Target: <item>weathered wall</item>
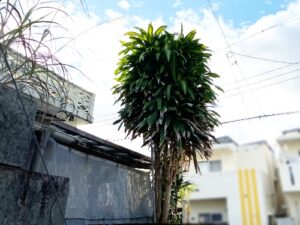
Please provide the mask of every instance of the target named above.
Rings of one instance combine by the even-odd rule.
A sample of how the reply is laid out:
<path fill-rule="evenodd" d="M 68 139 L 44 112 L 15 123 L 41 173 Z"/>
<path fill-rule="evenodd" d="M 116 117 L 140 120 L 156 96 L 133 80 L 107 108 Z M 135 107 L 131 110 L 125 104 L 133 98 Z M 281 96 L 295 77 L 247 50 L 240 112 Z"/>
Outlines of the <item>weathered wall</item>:
<path fill-rule="evenodd" d="M 18 166 L 24 168 L 28 168 L 32 157 L 32 151 L 29 151 L 29 147 L 31 138 L 31 134 L 30 129 L 27 123 L 25 115 L 22 107 L 18 98 L 15 90 L 0 84 L 0 162 L 11 165 Z M 36 104 L 28 98 L 22 98 L 30 121 L 33 122 L 35 117 L 36 109 Z"/>
<path fill-rule="evenodd" d="M 54 192 L 51 186 L 49 178 L 53 181 L 59 201 L 63 211 L 65 212 L 69 183 L 67 178 L 48 176 L 41 174 L 27 171 L 30 167 L 31 161 L 33 157 L 34 149 L 29 147 L 32 137 L 32 133 L 26 119 L 25 114 L 15 90 L 2 85 L 0 85 L 0 225 L 63 225 L 63 218 L 57 204 Z M 28 97 L 23 96 L 22 99 L 31 124 L 33 124 L 36 111 L 36 104 Z"/>
<path fill-rule="evenodd" d="M 0 197 L 1 201 L 0 206 L 0 224 L 5 225 L 63 225 L 63 218 L 59 210 L 53 190 L 50 184 L 50 180 L 48 176 L 37 173 L 31 173 L 16 167 L 0 164 Z M 69 184 L 69 180 L 67 178 L 59 177 L 52 177 L 51 178 L 54 184 L 60 205 L 61 205 L 62 209 L 65 209 Z"/>
<path fill-rule="evenodd" d="M 51 174 L 70 178 L 70 189 L 67 202 L 66 217 L 69 225 L 124 223 L 143 223 L 152 221 L 153 209 L 150 185 L 149 173 L 142 172 L 101 158 L 85 154 L 73 149 L 57 143 L 52 137 L 48 142 L 45 151 L 44 156 L 48 169 Z M 42 167 L 38 171 L 43 172 Z"/>

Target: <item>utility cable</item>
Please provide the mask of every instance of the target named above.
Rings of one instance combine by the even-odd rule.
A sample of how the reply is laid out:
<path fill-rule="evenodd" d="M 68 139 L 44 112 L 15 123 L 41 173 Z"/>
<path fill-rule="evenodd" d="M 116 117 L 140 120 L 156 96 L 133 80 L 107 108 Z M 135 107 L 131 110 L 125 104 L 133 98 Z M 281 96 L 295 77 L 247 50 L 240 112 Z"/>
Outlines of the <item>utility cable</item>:
<path fill-rule="evenodd" d="M 278 60 L 269 59 L 261 57 L 254 56 L 246 54 L 234 52 L 232 51 L 227 52 L 235 55 L 238 55 L 244 57 L 253 59 L 258 60 L 270 62 L 280 63 L 284 64 L 295 65 L 300 63 L 298 62 L 290 62 Z"/>
<path fill-rule="evenodd" d="M 300 78 L 300 75 L 298 75 L 293 77 L 292 77 L 288 79 L 283 80 L 276 82 L 263 86 L 255 88 L 255 90 L 265 88 L 276 85 L 292 80 Z M 240 94 L 232 94 L 234 95 L 225 96 L 221 99 L 227 99 L 238 95 Z M 242 92 L 245 93 L 249 92 L 249 90 L 248 90 L 246 91 Z"/>
<path fill-rule="evenodd" d="M 47 175 L 49 178 L 50 183 L 54 193 L 59 209 L 64 221 L 64 224 L 67 225 L 67 223 L 65 219 L 63 211 L 60 204 L 58 200 L 58 194 L 57 196 L 56 190 L 48 170 L 44 159 L 41 150 L 41 148 L 38 141 L 28 115 L 23 101 L 21 95 L 16 81 L 14 77 L 10 66 L 6 56 L 6 52 L 5 52 L 1 43 L 0 44 L 0 49 L 3 56 L 5 65 L 7 68 L 12 79 L 13 84 L 16 90 L 17 94 L 19 100 L 26 119 L 27 124 L 29 127 L 33 136 L 34 141 L 36 145 L 40 156 Z"/>
<path fill-rule="evenodd" d="M 260 115 L 246 118 L 244 118 L 233 120 L 222 122 L 221 123 L 222 125 L 225 124 L 240 122 L 245 121 L 257 119 L 267 118 L 269 117 L 280 116 L 287 115 L 296 114 L 300 113 L 300 111 L 292 111 L 288 112 L 276 113 Z"/>
<path fill-rule="evenodd" d="M 253 78 L 261 76 L 267 74 L 281 70 L 285 68 L 287 68 L 292 66 L 294 65 L 287 65 L 279 67 L 273 69 L 262 72 L 259 73 L 248 77 L 248 79 L 253 79 Z M 222 85 L 222 87 L 226 86 L 230 86 L 231 85 L 236 84 L 236 82 L 231 82 L 229 83 L 225 83 L 227 84 Z M 245 79 L 241 79 L 237 81 L 237 82 L 241 82 L 245 81 Z M 300 61 L 297 62 L 300 64 Z"/>
<path fill-rule="evenodd" d="M 266 28 L 261 29 L 261 31 L 259 31 L 248 36 L 237 41 L 230 44 L 230 48 L 231 47 L 245 41 L 250 39 L 265 32 L 278 27 L 284 25 L 289 20 L 294 17 L 295 18 L 296 16 L 296 19 L 293 20 L 298 20 L 297 15 L 293 15 L 295 16 L 292 16 L 280 23 L 274 24 Z M 227 46 L 226 46 L 225 49 L 229 47 Z"/>
<path fill-rule="evenodd" d="M 297 69 L 283 73 L 273 76 L 260 80 L 259 80 L 255 82 L 249 83 L 252 85 L 258 84 L 266 81 L 276 79 L 276 78 L 288 75 L 292 73 L 294 73 L 300 70 L 300 68 Z M 235 90 L 238 89 L 247 87 L 249 85 L 243 85 L 245 86 L 241 86 L 226 90 L 224 91 L 226 92 L 230 92 Z"/>
<path fill-rule="evenodd" d="M 264 112 L 260 103 L 259 102 L 257 97 L 253 91 L 251 86 L 248 84 L 248 80 L 244 73 L 243 73 L 242 69 L 238 63 L 238 62 L 234 54 L 232 54 L 234 60 L 234 64 L 236 65 L 240 72 L 243 76 L 250 88 L 256 102 L 261 112 L 264 114 Z M 214 17 L 216 22 L 220 29 L 226 43 L 227 43 L 227 47 L 229 48 L 230 52 L 233 52 L 231 48 L 231 46 L 229 42 L 221 25 L 215 13 L 211 3 L 210 0 L 207 0 L 208 3 L 212 13 Z M 241 98 L 243 98 L 242 95 L 243 94 L 240 94 Z M 228 54 L 227 57 L 229 57 Z M 229 58 L 228 59 L 229 61 Z"/>

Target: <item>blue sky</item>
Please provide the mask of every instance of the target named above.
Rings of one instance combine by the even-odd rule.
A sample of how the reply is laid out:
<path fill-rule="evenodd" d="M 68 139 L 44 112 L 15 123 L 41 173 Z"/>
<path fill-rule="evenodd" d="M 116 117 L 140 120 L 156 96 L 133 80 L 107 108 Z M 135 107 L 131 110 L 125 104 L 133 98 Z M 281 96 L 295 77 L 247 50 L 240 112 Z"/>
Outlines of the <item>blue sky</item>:
<path fill-rule="evenodd" d="M 167 23 L 169 23 L 171 18 L 175 16 L 175 12 L 180 10 L 191 9 L 198 12 L 200 16 L 203 9 L 208 8 L 208 4 L 207 0 L 130 0 L 126 1 L 128 3 L 128 9 L 122 8 L 118 5 L 121 1 L 117 0 L 83 0 L 90 12 L 93 12 L 102 18 L 105 17 L 105 12 L 108 8 L 123 13 L 124 14 L 140 16 L 150 20 L 154 20 L 160 17 Z M 216 14 L 223 17 L 224 21 L 230 21 L 234 26 L 238 27 L 247 24 L 253 23 L 264 15 L 272 14 L 284 9 L 288 3 L 293 2 L 290 0 L 256 0 L 252 1 L 248 0 L 229 0 L 223 1 L 211 0 L 211 4 L 215 7 Z"/>
<path fill-rule="evenodd" d="M 85 33 L 73 41 L 68 48 L 61 52 L 61 58 L 65 62 L 77 66 L 90 79 L 86 79 L 81 76 L 72 76 L 75 83 L 96 94 L 94 113 L 95 120 L 94 124 L 80 127 L 88 132 L 108 140 L 118 140 L 117 143 L 139 152 L 142 140 L 133 141 L 124 139 L 125 134 L 111 124 L 117 117 L 118 106 L 114 105 L 115 97 L 111 92 L 111 87 L 115 84 L 114 77 L 114 72 L 119 58 L 118 53 L 121 49 L 120 40 L 124 39 L 124 33 L 136 26 L 146 26 L 152 20 L 155 27 L 164 23 L 169 26 L 169 30 L 178 30 L 182 23 L 186 32 L 195 28 L 201 41 L 214 51 L 209 67 L 221 76 L 218 82 L 226 92 L 220 94 L 217 109 L 221 116 L 221 121 L 229 121 L 261 115 L 300 110 L 300 83 L 299 64 L 292 64 L 300 60 L 300 47 L 299 43 L 300 35 L 300 0 L 210 0 L 223 30 L 229 43 L 239 43 L 231 46 L 231 54 L 220 29 L 211 13 L 207 0 L 82 0 L 87 7 L 89 14 L 83 11 L 77 0 L 68 0 L 67 12 L 72 16 L 73 20 L 68 22 L 65 18 L 62 18 L 63 23 L 74 36 Z M 228 124 L 217 128 L 215 136 L 221 136 L 228 135 L 240 143 L 255 141 L 263 139 L 267 140 L 272 144 L 283 130 L 300 127 L 300 114 Z M 115 18 L 121 18 L 100 25 L 99 21 L 106 21 Z M 281 69 L 285 64 L 291 62 L 289 66 Z"/>

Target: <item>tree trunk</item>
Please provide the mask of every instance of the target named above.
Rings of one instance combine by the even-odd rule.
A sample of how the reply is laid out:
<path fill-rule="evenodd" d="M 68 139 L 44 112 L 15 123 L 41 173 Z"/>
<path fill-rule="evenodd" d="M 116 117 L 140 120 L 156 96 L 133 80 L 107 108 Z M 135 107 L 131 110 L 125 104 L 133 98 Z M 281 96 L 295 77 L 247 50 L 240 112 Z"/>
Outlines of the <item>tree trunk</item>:
<path fill-rule="evenodd" d="M 164 191 L 162 201 L 162 212 L 161 221 L 162 223 L 166 223 L 168 222 L 168 218 L 170 206 L 170 204 L 171 190 L 178 171 L 180 158 L 175 152 L 170 158 L 169 161 L 163 169 L 162 175 L 166 178 L 165 181 Z"/>
<path fill-rule="evenodd" d="M 170 156 L 167 149 L 164 148 L 166 155 L 162 155 L 162 149 L 157 148 L 155 151 L 155 172 L 154 176 L 155 188 L 155 200 L 156 220 L 155 222 L 160 224 L 163 223 L 165 224 L 168 223 L 168 218 L 170 206 L 170 201 L 172 186 L 175 178 L 179 169 L 180 155 L 175 153 Z"/>
<path fill-rule="evenodd" d="M 154 149 L 155 159 L 155 171 L 154 175 L 155 189 L 155 205 L 156 215 L 155 222 L 158 223 L 161 221 L 161 208 L 162 196 L 162 192 L 161 171 L 160 152 L 158 149 Z"/>
<path fill-rule="evenodd" d="M 170 183 L 166 184 L 162 205 L 163 205 L 162 212 L 162 216 L 160 217 L 162 217 L 161 221 L 162 223 L 166 223 L 168 222 L 168 218 L 170 206 L 170 199 L 172 184 L 172 182 L 168 182 Z"/>

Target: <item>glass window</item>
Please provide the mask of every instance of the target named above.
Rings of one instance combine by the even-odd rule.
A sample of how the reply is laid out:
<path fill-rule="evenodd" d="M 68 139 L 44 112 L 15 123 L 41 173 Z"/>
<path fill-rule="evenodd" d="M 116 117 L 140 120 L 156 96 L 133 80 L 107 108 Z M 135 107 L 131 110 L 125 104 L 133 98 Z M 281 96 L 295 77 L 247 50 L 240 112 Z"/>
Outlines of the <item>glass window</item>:
<path fill-rule="evenodd" d="M 222 167 L 221 169 L 221 162 L 220 160 L 216 160 L 214 161 L 210 161 L 209 164 L 209 168 L 210 172 L 217 172 L 221 171 Z"/>
<path fill-rule="evenodd" d="M 210 171 L 209 168 L 209 162 L 200 162 L 199 165 L 200 170 L 201 174 L 206 174 Z"/>
<path fill-rule="evenodd" d="M 212 214 L 211 217 L 211 221 L 214 222 L 221 222 L 222 220 L 222 215 L 220 214 Z"/>
<path fill-rule="evenodd" d="M 210 214 L 199 214 L 199 222 L 202 223 L 206 223 L 210 222 Z"/>

